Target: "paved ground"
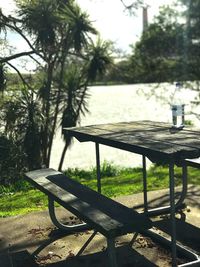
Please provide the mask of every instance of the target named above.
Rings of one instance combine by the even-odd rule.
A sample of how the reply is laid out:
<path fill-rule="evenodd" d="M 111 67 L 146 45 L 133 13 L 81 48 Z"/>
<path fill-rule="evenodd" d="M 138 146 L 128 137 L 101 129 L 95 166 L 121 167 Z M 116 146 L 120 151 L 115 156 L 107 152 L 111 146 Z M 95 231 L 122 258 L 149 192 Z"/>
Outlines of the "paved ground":
<path fill-rule="evenodd" d="M 30 267 L 34 266 L 63 267 L 93 267 L 107 266 L 107 260 L 105 239 L 99 234 L 95 236 L 88 246 L 80 256 L 75 256 L 92 233 L 92 231 L 87 231 L 83 233 L 73 234 L 66 236 L 66 233 L 56 230 L 49 219 L 48 212 L 41 212 L 31 213 L 24 216 L 18 216 L 0 219 L 0 267 Z M 121 238 L 117 239 L 117 252 L 119 265 L 125 267 L 171 266 L 169 250 L 155 243 L 147 237 L 138 236 L 133 246 L 128 246 L 133 235 L 128 235 Z M 187 207 L 184 211 L 186 218 L 186 223 L 178 220 L 178 234 L 184 241 L 188 245 L 192 245 L 193 249 L 200 254 L 200 187 L 189 186 L 188 196 L 186 201 Z M 168 201 L 168 190 L 161 190 L 154 192 L 149 192 L 149 201 L 151 205 L 155 206 L 159 203 L 166 204 Z M 141 208 L 142 198 L 141 193 L 133 196 L 125 196 L 116 198 L 118 201 L 130 207 L 134 207 Z M 75 223 L 76 218 L 61 208 L 57 208 L 57 212 L 63 222 Z M 166 219 L 165 229 L 170 228 Z M 186 260 L 181 258 L 179 262 L 185 262 Z M 30 257 L 31 254 L 36 256 Z"/>

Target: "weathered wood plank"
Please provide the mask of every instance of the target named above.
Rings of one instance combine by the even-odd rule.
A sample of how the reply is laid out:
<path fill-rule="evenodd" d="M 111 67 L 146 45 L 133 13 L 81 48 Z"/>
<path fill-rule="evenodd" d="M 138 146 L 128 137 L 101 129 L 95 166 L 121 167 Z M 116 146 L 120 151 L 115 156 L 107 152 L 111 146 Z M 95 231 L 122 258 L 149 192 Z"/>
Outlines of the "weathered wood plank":
<path fill-rule="evenodd" d="M 117 202 L 98 193 L 60 173 L 52 169 L 43 169 L 26 173 L 26 178 L 36 187 L 43 192 L 84 221 L 89 224 L 105 236 L 109 237 L 113 237 L 135 231 L 147 229 L 151 227 L 151 223 L 149 219 L 133 210 Z"/>
<path fill-rule="evenodd" d="M 146 121 L 140 122 L 124 122 L 120 123 L 95 125 L 83 127 L 71 128 L 66 129 L 69 135 L 73 136 L 80 141 L 91 141 L 110 146 L 132 152 L 144 155 L 154 161 L 162 160 L 163 161 L 167 161 L 174 158 L 178 162 L 186 158 L 194 158 L 200 156 L 200 136 L 197 131 L 191 131 L 187 129 L 179 130 L 171 128 L 170 124 L 164 123 Z"/>

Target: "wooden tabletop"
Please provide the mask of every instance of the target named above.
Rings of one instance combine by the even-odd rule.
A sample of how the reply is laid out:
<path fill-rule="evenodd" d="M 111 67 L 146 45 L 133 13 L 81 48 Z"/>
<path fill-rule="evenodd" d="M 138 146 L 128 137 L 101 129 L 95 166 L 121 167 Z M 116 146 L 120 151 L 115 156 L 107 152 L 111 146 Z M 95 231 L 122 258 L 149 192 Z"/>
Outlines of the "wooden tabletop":
<path fill-rule="evenodd" d="M 164 163 L 173 160 L 178 163 L 187 158 L 196 158 L 200 156 L 200 130 L 196 129 L 196 130 L 185 127 L 181 130 L 172 128 L 170 124 L 150 121 L 135 121 L 131 122 L 124 122 L 103 124 L 80 127 L 66 128 L 67 134 L 76 138 L 81 142 L 90 141 L 109 146 L 132 152 L 146 156 L 153 162 L 160 162 Z"/>

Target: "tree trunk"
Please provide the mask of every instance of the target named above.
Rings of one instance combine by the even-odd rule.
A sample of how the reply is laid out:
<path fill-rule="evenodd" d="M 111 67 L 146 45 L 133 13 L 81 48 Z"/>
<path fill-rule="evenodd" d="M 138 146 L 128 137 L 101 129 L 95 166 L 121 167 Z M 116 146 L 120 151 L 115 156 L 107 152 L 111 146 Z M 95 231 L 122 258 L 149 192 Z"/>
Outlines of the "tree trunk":
<path fill-rule="evenodd" d="M 46 88 L 47 92 L 47 97 L 45 100 L 45 124 L 44 128 L 43 145 L 43 162 L 46 167 L 49 167 L 49 160 L 48 156 L 49 144 L 49 134 L 50 116 L 50 101 L 51 87 L 52 83 L 53 71 L 54 66 L 50 61 L 48 68 L 48 72 Z"/>
<path fill-rule="evenodd" d="M 49 147 L 47 157 L 48 162 L 50 162 L 51 153 L 53 141 L 54 136 L 56 127 L 58 114 L 59 113 L 60 97 L 63 84 L 64 69 L 65 63 L 65 58 L 63 55 L 63 60 L 62 60 L 60 73 L 59 77 L 59 81 L 58 92 L 56 101 L 56 105 L 54 113 L 53 123 L 49 138 Z"/>
<path fill-rule="evenodd" d="M 59 165 L 58 170 L 61 171 L 62 171 L 62 168 L 65 156 L 68 146 L 68 142 L 66 142 L 64 147 L 62 153 Z"/>
<path fill-rule="evenodd" d="M 63 44 L 62 51 L 63 51 L 61 56 L 60 71 L 59 79 L 58 92 L 56 101 L 56 105 L 54 114 L 53 123 L 51 131 L 49 138 L 49 147 L 47 157 L 48 162 L 50 162 L 51 153 L 52 149 L 53 140 L 55 132 L 57 121 L 57 119 L 59 111 L 60 99 L 61 91 L 63 86 L 64 70 L 65 66 L 66 58 L 68 54 L 69 46 L 68 42 L 66 39 L 66 43 Z"/>

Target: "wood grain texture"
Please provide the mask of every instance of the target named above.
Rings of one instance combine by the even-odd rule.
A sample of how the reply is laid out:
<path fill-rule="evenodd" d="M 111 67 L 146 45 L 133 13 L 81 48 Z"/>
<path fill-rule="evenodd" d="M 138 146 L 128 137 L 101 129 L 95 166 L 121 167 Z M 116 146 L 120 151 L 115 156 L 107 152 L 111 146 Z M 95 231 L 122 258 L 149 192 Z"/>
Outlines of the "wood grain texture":
<path fill-rule="evenodd" d="M 147 157 L 154 162 L 162 162 L 164 163 L 173 160 L 179 162 L 187 158 L 196 158 L 200 156 L 200 131 L 196 129 L 190 129 L 186 127 L 181 130 L 172 128 L 170 124 L 148 121 L 137 121 L 133 122 L 126 122 L 105 124 L 71 128 L 66 128 L 67 134 L 76 138 L 81 142 L 90 141 L 132 152 L 143 155 Z"/>

